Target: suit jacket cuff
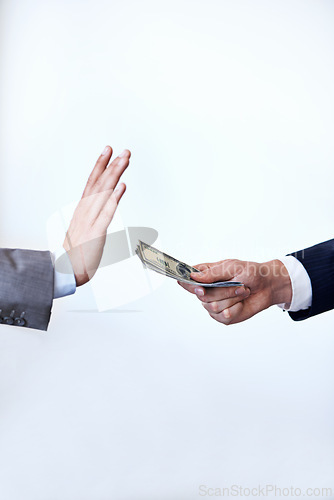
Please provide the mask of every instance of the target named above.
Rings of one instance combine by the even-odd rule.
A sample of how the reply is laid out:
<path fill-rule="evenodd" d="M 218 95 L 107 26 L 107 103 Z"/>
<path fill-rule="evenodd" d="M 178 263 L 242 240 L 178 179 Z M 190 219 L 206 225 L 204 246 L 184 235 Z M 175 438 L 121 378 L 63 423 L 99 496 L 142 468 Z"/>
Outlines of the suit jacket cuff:
<path fill-rule="evenodd" d="M 310 278 L 312 287 L 312 303 L 310 308 L 304 311 L 292 312 L 288 312 L 293 320 L 302 320 L 321 313 L 325 312 L 334 308 L 334 239 L 291 254 L 301 262 L 305 268 Z"/>

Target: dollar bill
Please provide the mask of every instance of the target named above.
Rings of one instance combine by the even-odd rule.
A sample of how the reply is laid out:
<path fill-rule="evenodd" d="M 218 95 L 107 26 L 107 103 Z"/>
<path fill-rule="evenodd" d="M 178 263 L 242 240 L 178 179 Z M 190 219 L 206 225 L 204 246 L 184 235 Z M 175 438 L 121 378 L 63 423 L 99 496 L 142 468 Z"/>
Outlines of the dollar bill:
<path fill-rule="evenodd" d="M 185 283 L 194 285 L 199 283 L 191 278 L 190 273 L 200 272 L 195 268 L 185 263 L 139 240 L 136 250 L 136 253 L 145 267 L 158 273 Z M 205 283 L 207 284 L 200 283 L 200 286 L 207 287 L 223 287 L 242 286 L 243 284 L 239 282 L 229 281 L 222 281 L 224 282 Z"/>
<path fill-rule="evenodd" d="M 188 265 L 172 257 L 141 241 L 139 241 L 140 252 L 142 256 L 144 261 L 154 267 L 156 267 L 164 272 L 171 274 L 179 278 L 190 279 L 190 274 L 198 271 L 193 267 Z"/>

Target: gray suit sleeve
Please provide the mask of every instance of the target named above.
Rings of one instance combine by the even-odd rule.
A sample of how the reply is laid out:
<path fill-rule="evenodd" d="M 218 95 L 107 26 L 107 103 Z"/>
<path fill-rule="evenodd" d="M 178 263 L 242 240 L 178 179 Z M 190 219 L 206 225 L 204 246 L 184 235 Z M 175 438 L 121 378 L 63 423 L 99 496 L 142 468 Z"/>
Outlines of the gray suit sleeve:
<path fill-rule="evenodd" d="M 42 330 L 47 330 L 48 325 L 50 318 L 53 299 L 54 270 L 50 252 L 46 251 L 23 250 L 19 249 L 0 249 L 0 322 L 6 324 L 31 328 Z"/>

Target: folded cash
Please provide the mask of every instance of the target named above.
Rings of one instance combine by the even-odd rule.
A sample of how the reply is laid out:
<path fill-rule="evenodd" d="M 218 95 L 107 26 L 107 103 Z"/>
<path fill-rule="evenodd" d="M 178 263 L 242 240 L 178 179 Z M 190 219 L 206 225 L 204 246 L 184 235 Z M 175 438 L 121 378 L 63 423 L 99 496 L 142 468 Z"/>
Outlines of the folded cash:
<path fill-rule="evenodd" d="M 200 283 L 194 280 L 190 277 L 190 273 L 200 272 L 195 268 L 166 254 L 155 248 L 139 240 L 139 242 L 136 248 L 136 253 L 145 267 L 156 272 L 185 283 L 207 287 L 223 287 L 242 286 L 243 284 L 239 282 L 228 281 L 209 283 Z"/>

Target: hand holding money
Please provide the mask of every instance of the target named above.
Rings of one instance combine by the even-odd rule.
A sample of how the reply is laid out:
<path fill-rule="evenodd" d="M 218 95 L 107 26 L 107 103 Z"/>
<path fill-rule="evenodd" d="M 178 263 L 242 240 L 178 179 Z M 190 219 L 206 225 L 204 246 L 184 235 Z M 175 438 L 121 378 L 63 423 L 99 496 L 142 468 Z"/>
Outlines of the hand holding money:
<path fill-rule="evenodd" d="M 196 273 L 199 273 L 199 270 L 162 252 L 159 250 L 139 240 L 136 250 L 136 253 L 145 267 L 156 272 L 177 280 L 180 282 L 190 285 L 197 285 L 196 277 Z M 244 285 L 242 283 L 234 281 L 221 281 L 217 280 L 214 282 L 201 283 L 202 286 L 210 288 L 219 287 L 239 287 Z"/>
<path fill-rule="evenodd" d="M 179 284 L 188 291 L 195 294 L 213 319 L 227 325 L 247 320 L 259 312 L 275 304 L 284 304 L 289 307 L 292 297 L 292 289 L 289 274 L 283 263 L 279 259 L 262 263 L 233 260 L 225 260 L 220 262 L 197 265 L 201 272 L 196 274 L 197 286 L 181 283 Z M 209 289 L 203 288 L 207 282 L 212 282 L 218 279 L 239 280 L 243 282 L 244 286 L 236 288 L 215 288 Z"/>

